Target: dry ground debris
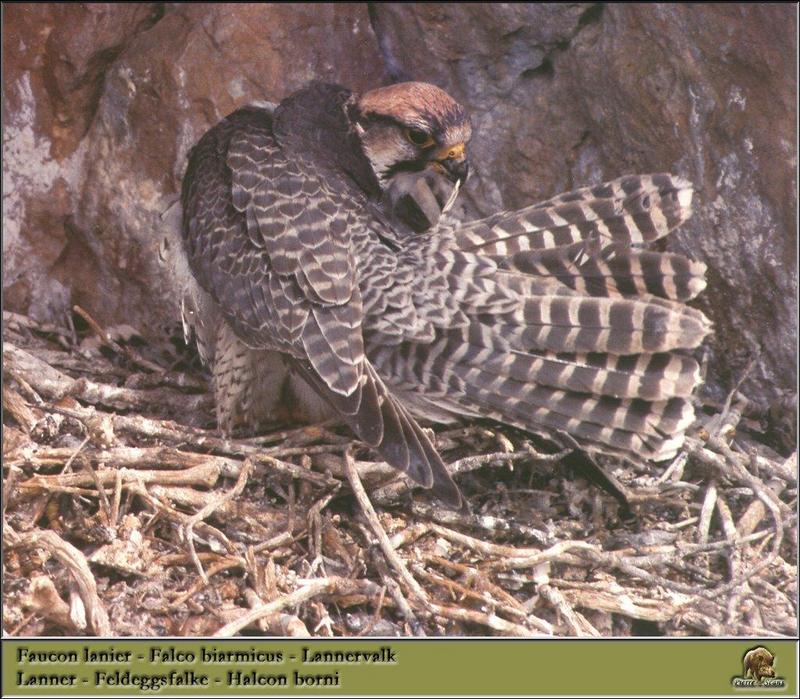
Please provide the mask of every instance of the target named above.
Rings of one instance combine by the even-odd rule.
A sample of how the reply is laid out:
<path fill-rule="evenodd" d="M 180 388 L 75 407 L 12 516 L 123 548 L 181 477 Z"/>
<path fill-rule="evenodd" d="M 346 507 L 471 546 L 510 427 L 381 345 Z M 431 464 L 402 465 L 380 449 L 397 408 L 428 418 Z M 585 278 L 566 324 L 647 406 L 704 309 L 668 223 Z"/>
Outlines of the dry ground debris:
<path fill-rule="evenodd" d="M 684 452 L 666 469 L 611 462 L 605 466 L 628 488 L 634 517 L 622 517 L 615 500 L 573 473 L 524 434 L 487 423 L 431 427 L 472 508 L 468 516 L 444 509 L 371 455 L 336 424 L 278 429 L 255 438 L 224 438 L 215 428 L 206 378 L 178 342 L 158 348 L 141 341 L 132 328 L 103 329 L 78 308 L 74 323 L 62 329 L 5 311 L 3 338 L 3 520 L 4 632 L 9 635 L 228 636 L 240 633 L 300 636 L 491 635 L 521 636 L 702 635 L 794 636 L 797 631 L 797 459 L 768 448 L 735 390 L 724 406 L 705 406 Z"/>

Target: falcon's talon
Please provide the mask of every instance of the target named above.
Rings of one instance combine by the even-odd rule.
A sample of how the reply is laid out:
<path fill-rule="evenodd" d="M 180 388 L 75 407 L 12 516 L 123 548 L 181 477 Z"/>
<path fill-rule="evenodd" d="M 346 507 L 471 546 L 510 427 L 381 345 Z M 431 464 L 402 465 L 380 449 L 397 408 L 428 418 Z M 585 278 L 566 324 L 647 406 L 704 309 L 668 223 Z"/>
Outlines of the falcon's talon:
<path fill-rule="evenodd" d="M 185 331 L 194 331 L 203 360 L 212 363 L 219 425 L 252 424 L 286 406 L 310 422 L 337 416 L 388 462 L 456 509 L 468 508 L 434 446 L 435 436 L 414 417 L 443 423 L 462 416 L 490 418 L 540 435 L 565 434 L 586 450 L 661 460 L 676 455 L 693 420 L 692 391 L 701 380 L 698 364 L 681 351 L 697 347 L 712 328 L 706 316 L 684 304 L 703 290 L 705 267 L 680 255 L 648 251 L 642 247 L 682 224 L 691 214 L 692 187 L 687 181 L 669 174 L 633 175 L 566 193 L 518 211 L 502 212 L 472 223 L 446 225 L 441 218 L 452 206 L 469 172 L 465 152 L 472 130 L 465 110 L 437 86 L 403 82 L 356 95 L 339 86 L 313 83 L 272 108 L 243 107 L 207 132 L 191 151 L 181 195 L 183 250 L 164 249 L 164 257 L 177 257 Z"/>

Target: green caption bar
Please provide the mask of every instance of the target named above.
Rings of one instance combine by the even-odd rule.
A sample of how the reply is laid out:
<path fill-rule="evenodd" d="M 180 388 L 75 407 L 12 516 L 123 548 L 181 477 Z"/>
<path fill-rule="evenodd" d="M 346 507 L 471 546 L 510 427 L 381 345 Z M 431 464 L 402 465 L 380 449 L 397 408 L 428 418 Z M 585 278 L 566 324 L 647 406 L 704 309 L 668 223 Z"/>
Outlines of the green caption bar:
<path fill-rule="evenodd" d="M 122 640 L 97 641 L 3 640 L 2 696 L 182 696 L 206 694 L 234 696 L 251 695 L 515 695 L 606 694 L 639 695 L 797 695 L 797 644 L 792 641 L 637 640 L 629 641 L 430 640 L 330 641 L 277 639 L 244 641 Z"/>

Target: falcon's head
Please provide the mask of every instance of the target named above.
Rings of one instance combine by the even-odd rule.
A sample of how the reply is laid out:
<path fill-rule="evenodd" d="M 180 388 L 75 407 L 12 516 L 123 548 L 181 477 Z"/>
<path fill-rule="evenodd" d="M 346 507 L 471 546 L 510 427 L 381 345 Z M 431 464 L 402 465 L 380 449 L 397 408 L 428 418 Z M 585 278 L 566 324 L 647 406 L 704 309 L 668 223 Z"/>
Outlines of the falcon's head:
<path fill-rule="evenodd" d="M 472 135 L 469 117 L 463 107 L 442 90 L 434 85 L 418 82 L 405 82 L 372 90 L 362 95 L 357 101 L 352 115 L 366 155 L 382 188 L 386 189 L 392 178 L 399 173 L 431 168 L 444 174 L 454 182 L 464 183 L 469 171 L 466 156 L 466 145 Z"/>

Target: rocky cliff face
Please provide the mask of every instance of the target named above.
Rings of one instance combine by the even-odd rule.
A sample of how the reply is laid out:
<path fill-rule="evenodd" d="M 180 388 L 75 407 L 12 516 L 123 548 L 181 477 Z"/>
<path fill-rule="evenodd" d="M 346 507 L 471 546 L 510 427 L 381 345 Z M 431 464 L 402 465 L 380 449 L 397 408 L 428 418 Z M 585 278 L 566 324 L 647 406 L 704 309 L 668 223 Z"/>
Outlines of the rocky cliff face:
<path fill-rule="evenodd" d="M 796 154 L 795 11 L 791 5 L 412 4 L 256 5 L 131 3 L 121 4 L 11 4 L 4 7 L 3 258 L 4 308 L 59 322 L 76 302 L 104 323 L 128 323 L 155 337 L 177 319 L 175 300 L 158 258 L 164 214 L 177 195 L 188 149 L 207 128 L 242 104 L 255 100 L 278 101 L 313 77 L 342 83 L 357 91 L 399 79 L 426 80 L 445 88 L 474 114 L 471 157 L 475 170 L 464 199 L 465 216 L 518 207 L 567 189 L 633 172 L 669 170 L 687 176 L 698 187 L 695 218 L 665 244 L 709 264 L 709 287 L 698 303 L 715 323 L 716 334 L 710 345 L 708 391 L 719 400 L 736 382 L 751 359 L 755 362 L 743 390 L 765 410 L 790 396 L 796 381 Z"/>

